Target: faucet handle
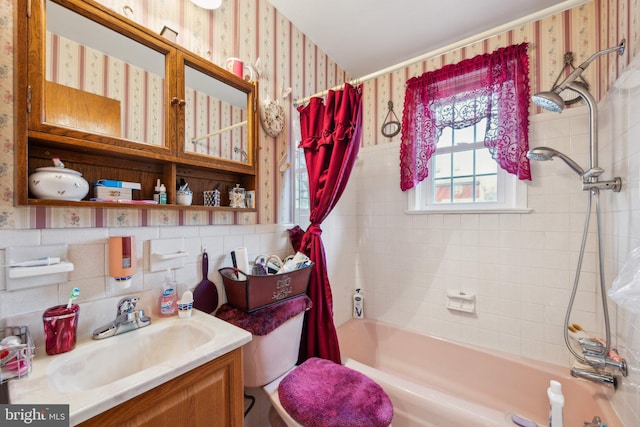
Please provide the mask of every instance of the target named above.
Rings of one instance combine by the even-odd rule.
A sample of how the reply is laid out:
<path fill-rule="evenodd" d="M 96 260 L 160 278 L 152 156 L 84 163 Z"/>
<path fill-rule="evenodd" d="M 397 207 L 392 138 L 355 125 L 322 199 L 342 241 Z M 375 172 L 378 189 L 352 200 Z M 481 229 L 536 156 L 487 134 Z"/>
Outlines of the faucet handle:
<path fill-rule="evenodd" d="M 591 422 L 584 422 L 583 427 L 601 427 L 603 426 L 601 418 L 599 416 L 595 416 Z"/>
<path fill-rule="evenodd" d="M 125 313 L 132 313 L 135 309 L 136 305 L 139 300 L 139 297 L 133 296 L 128 296 L 121 299 L 118 304 L 118 315 Z"/>

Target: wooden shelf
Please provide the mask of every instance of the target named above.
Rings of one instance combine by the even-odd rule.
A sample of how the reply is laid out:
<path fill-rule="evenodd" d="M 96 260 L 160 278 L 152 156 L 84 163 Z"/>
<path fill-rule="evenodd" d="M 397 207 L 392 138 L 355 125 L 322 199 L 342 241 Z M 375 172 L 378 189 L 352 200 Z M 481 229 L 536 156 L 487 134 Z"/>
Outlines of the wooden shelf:
<path fill-rule="evenodd" d="M 81 201 L 51 200 L 39 199 L 34 199 L 30 198 L 27 205 L 34 206 L 63 206 L 68 207 L 70 206 L 96 208 L 120 208 L 145 209 L 186 210 L 184 211 L 201 210 L 223 212 L 256 212 L 256 208 L 232 208 L 228 206 L 212 207 L 213 206 L 196 205 L 158 204 L 144 204 L 128 203 L 124 202 L 120 203 Z"/>

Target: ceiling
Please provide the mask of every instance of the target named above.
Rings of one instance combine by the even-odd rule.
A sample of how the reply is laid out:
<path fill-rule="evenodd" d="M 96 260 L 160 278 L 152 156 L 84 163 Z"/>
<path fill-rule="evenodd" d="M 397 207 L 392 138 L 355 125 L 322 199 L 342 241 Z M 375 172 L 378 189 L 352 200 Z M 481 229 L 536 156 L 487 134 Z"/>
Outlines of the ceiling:
<path fill-rule="evenodd" d="M 286 17 L 353 78 L 361 77 L 486 32 L 541 11 L 545 16 L 588 2 L 586 0 L 372 0 L 269 0 L 271 4 Z"/>

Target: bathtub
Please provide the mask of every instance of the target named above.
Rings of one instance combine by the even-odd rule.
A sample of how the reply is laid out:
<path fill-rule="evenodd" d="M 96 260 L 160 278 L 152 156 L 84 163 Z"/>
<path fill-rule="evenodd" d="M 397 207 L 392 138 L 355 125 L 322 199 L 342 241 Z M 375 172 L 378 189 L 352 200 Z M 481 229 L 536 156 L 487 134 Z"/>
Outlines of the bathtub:
<path fill-rule="evenodd" d="M 568 368 L 499 352 L 452 342 L 367 319 L 352 319 L 337 328 L 343 363 L 347 366 L 362 372 L 382 386 L 394 404 L 393 427 L 423 426 L 436 427 L 499 426 L 515 426 L 510 417 L 515 414 L 536 422 L 540 427 L 548 425 L 548 401 L 546 391 L 551 379 L 561 382 L 565 398 L 564 423 L 565 427 L 582 427 L 585 421 L 591 421 L 597 414 L 608 427 L 623 427 L 607 398 L 614 393 L 612 389 L 571 377 Z"/>

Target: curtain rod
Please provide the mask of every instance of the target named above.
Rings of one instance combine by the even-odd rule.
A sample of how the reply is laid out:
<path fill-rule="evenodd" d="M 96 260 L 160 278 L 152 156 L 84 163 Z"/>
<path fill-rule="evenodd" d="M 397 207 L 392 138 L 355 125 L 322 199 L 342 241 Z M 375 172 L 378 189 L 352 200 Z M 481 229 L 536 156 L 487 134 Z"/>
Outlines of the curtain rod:
<path fill-rule="evenodd" d="M 567 0 L 563 2 L 526 16 L 512 21 L 489 30 L 437 49 L 413 58 L 350 81 L 348 83 L 354 86 L 409 66 L 455 50 L 461 48 L 524 25 L 564 11 L 590 2 L 592 0 Z M 330 90 L 339 90 L 343 88 L 343 84 L 294 101 L 293 105 L 297 107 L 307 102 L 314 97 L 321 97 L 327 95 Z"/>

